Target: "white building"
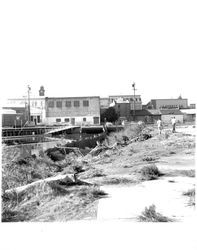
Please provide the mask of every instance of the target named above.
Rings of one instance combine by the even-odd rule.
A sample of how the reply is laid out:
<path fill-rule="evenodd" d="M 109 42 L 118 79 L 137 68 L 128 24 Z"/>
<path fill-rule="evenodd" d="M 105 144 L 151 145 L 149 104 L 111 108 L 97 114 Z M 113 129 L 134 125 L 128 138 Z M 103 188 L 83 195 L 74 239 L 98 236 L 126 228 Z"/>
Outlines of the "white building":
<path fill-rule="evenodd" d="M 38 96 L 34 96 L 30 94 L 30 100 L 29 98 L 30 106 L 30 120 L 35 124 L 40 124 L 45 122 L 46 118 L 45 103 L 44 89 L 41 85 L 41 89 L 39 90 L 39 94 Z M 20 98 L 9 98 L 5 106 L 8 107 L 12 108 L 17 107 L 25 107 L 28 113 L 28 97 L 26 96 L 24 96 Z"/>

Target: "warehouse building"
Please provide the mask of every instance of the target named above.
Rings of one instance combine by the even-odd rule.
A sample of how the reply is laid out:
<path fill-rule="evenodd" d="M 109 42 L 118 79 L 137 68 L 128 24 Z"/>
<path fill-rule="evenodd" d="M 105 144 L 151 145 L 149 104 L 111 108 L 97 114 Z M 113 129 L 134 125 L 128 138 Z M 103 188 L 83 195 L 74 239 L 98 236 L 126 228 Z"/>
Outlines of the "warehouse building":
<path fill-rule="evenodd" d="M 188 108 L 188 99 L 178 98 L 176 99 L 151 99 L 151 101 L 147 104 L 145 108 L 148 109 L 179 109 Z"/>
<path fill-rule="evenodd" d="M 55 124 L 61 124 L 84 125 L 96 125 L 100 124 L 100 100 L 99 96 L 89 96 L 85 97 L 46 97 L 45 102 L 46 112 L 46 116 L 45 123 L 50 125 Z"/>

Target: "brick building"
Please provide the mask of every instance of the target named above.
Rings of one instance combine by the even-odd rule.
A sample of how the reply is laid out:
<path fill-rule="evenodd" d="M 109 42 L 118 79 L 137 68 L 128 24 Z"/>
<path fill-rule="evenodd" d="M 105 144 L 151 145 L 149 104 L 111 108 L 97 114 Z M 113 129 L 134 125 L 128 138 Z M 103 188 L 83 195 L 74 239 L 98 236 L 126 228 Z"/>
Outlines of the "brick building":
<path fill-rule="evenodd" d="M 179 98 L 177 99 L 151 99 L 151 101 L 147 104 L 145 108 L 148 109 L 173 109 L 188 108 L 188 99 Z"/>
<path fill-rule="evenodd" d="M 99 96 L 89 96 L 85 97 L 54 97 L 50 98 L 46 97 L 45 101 L 46 112 L 46 116 L 45 123 L 48 124 L 55 124 L 62 123 L 76 125 L 87 125 L 100 124 L 100 100 Z"/>

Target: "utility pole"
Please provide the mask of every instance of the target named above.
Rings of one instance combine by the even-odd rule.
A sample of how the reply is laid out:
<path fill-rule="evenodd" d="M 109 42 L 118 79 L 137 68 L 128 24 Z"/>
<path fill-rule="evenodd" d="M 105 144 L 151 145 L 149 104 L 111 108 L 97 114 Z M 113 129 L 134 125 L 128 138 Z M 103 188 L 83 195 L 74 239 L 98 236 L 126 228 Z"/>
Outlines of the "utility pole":
<path fill-rule="evenodd" d="M 30 105 L 30 94 L 31 88 L 28 84 L 28 123 L 30 123 L 31 119 Z"/>
<path fill-rule="evenodd" d="M 135 122 L 135 93 L 136 89 L 135 86 L 135 82 L 133 82 L 132 87 L 133 87 L 134 95 L 134 101 L 133 105 L 134 103 L 133 108 L 133 119 Z"/>

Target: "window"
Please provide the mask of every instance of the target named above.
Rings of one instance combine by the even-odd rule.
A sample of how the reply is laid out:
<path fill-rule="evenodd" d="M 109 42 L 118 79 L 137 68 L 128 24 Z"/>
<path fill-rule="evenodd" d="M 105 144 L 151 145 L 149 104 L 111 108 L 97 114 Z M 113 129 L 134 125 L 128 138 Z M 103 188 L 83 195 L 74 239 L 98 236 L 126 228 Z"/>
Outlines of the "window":
<path fill-rule="evenodd" d="M 83 100 L 83 105 L 84 107 L 88 107 L 89 105 L 89 101 L 87 100 Z"/>
<path fill-rule="evenodd" d="M 83 118 L 83 122 L 86 122 L 86 118 Z"/>
<path fill-rule="evenodd" d="M 56 121 L 57 122 L 61 122 L 61 118 L 57 118 Z"/>
<path fill-rule="evenodd" d="M 67 107 L 71 107 L 71 101 L 66 101 L 65 106 Z"/>
<path fill-rule="evenodd" d="M 99 117 L 93 117 L 94 124 L 99 124 Z"/>
<path fill-rule="evenodd" d="M 80 105 L 79 101 L 74 101 L 74 107 L 79 107 Z"/>
<path fill-rule="evenodd" d="M 54 106 L 54 101 L 49 101 L 48 106 L 49 108 L 53 108 Z"/>
<path fill-rule="evenodd" d="M 57 101 L 56 104 L 57 109 L 58 108 L 62 108 L 62 101 Z"/>
<path fill-rule="evenodd" d="M 133 98 L 130 98 L 130 101 L 133 101 Z"/>
<path fill-rule="evenodd" d="M 40 116 L 37 116 L 37 122 L 40 123 Z"/>
<path fill-rule="evenodd" d="M 69 118 L 65 118 L 64 120 L 65 122 L 69 122 L 70 121 Z"/>

